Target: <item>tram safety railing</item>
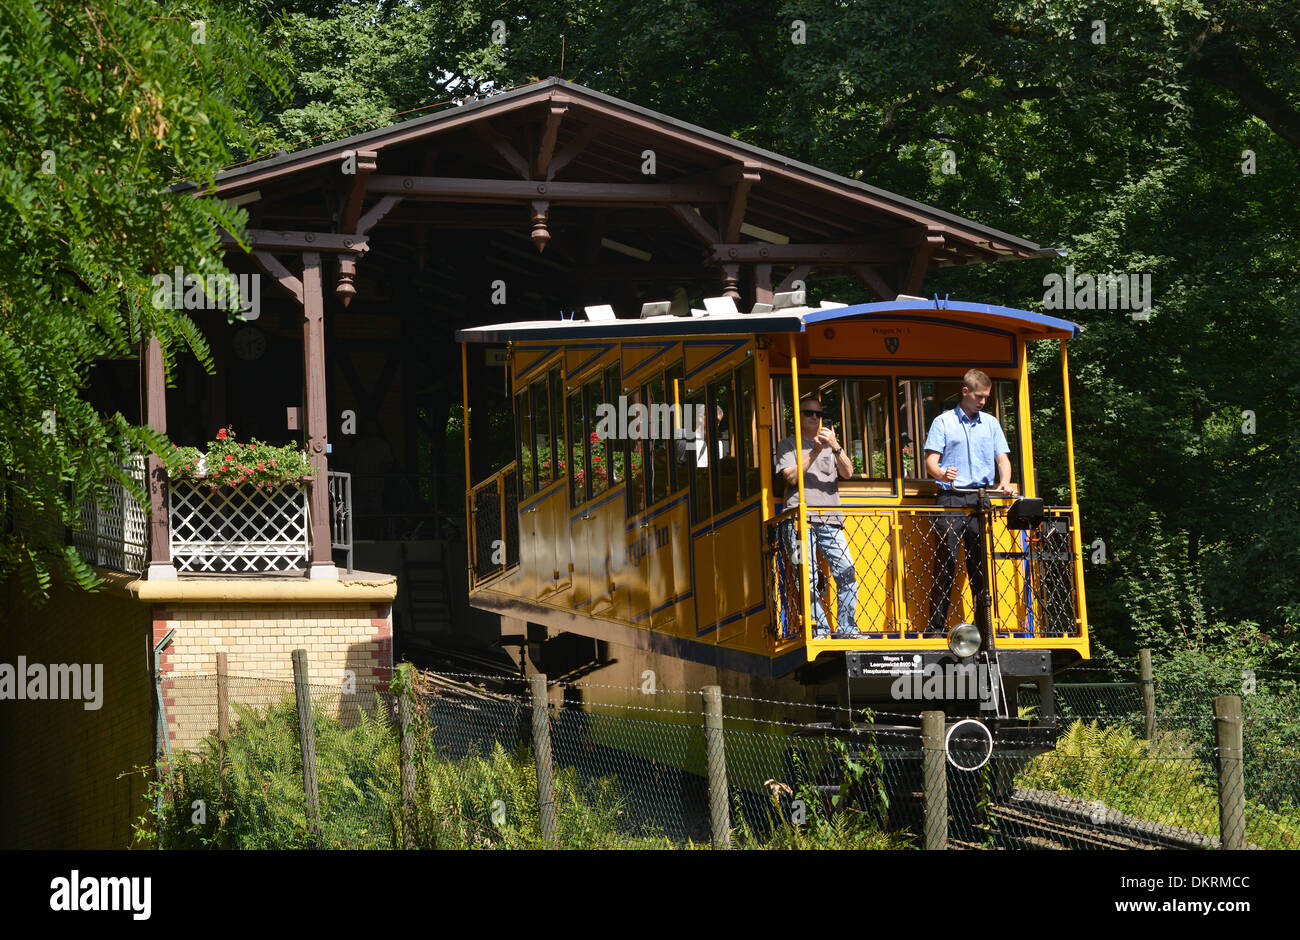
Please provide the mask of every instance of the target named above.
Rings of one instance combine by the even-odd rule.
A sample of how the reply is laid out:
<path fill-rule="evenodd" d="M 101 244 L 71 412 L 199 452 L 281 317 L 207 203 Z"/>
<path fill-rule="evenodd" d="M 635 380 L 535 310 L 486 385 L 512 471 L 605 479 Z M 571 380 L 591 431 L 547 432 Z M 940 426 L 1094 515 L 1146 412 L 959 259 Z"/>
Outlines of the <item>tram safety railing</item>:
<path fill-rule="evenodd" d="M 519 559 L 518 497 L 516 464 L 511 463 L 484 481 L 474 486 L 467 495 L 470 533 L 471 537 L 469 574 L 471 587 L 496 576 L 518 565 Z"/>
<path fill-rule="evenodd" d="M 845 506 L 807 509 L 810 532 L 809 546 L 799 549 L 797 510 L 787 510 L 769 523 L 767 539 L 774 604 L 773 629 L 779 641 L 855 632 L 876 637 L 940 636 L 961 622 L 976 622 L 979 584 L 972 586 L 966 556 L 968 545 L 980 553 L 982 567 L 973 568 L 976 576 L 989 572 L 992 622 L 998 638 L 1078 637 L 1081 631 L 1078 597 L 1078 562 L 1072 541 L 1070 508 L 1046 507 L 1043 522 L 1033 529 L 1019 530 L 1007 527 L 1007 505 L 995 505 L 990 512 L 991 539 L 980 541 L 969 510 L 929 506 L 881 507 Z M 804 630 L 801 564 L 806 557 L 811 563 L 808 580 L 814 629 Z M 846 554 L 856 582 L 856 598 L 842 591 L 835 574 L 846 572 Z M 850 599 L 854 602 L 852 630 L 842 626 Z"/>

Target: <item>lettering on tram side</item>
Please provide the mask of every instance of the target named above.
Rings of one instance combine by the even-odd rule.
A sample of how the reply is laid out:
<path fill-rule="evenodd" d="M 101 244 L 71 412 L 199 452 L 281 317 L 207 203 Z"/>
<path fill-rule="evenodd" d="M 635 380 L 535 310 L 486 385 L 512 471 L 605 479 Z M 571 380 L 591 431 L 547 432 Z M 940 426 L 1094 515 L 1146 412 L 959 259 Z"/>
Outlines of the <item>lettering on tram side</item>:
<path fill-rule="evenodd" d="M 606 573 L 621 571 L 630 564 L 633 568 L 639 568 L 643 559 L 650 553 L 657 551 L 671 542 L 672 529 L 668 523 L 661 526 L 655 526 L 632 540 L 626 545 L 623 559 L 616 563 L 611 557 L 606 558 Z"/>

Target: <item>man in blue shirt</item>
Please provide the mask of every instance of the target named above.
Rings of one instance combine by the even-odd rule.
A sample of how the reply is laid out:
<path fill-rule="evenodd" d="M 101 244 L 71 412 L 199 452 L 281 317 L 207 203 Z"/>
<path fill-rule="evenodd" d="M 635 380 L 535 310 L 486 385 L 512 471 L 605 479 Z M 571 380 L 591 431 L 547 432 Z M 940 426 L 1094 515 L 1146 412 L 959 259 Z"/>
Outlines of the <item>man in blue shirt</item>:
<path fill-rule="evenodd" d="M 935 417 L 925 443 L 925 466 L 929 476 L 939 481 L 938 506 L 965 510 L 978 505 L 978 494 L 956 492 L 952 489 L 996 488 L 1015 495 L 1007 442 L 1000 424 L 993 416 L 982 414 L 993 386 L 987 374 L 973 368 L 965 374 L 959 405 Z M 930 591 L 930 616 L 926 636 L 945 637 L 959 542 L 964 545 L 966 569 L 976 606 L 976 624 L 984 624 L 982 584 L 984 575 L 980 515 L 963 512 L 936 514 L 935 529 L 938 537 L 937 566 Z"/>

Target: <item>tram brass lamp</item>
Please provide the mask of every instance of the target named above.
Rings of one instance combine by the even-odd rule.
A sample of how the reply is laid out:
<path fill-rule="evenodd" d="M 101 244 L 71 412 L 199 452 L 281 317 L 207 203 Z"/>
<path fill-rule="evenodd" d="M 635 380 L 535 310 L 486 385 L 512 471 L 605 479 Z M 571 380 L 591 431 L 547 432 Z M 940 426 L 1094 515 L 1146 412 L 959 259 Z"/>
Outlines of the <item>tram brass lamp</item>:
<path fill-rule="evenodd" d="M 962 623 L 953 628 L 948 637 L 948 645 L 951 652 L 960 659 L 966 659 L 978 652 L 981 646 L 981 637 L 979 629 L 975 625 L 968 623 Z"/>

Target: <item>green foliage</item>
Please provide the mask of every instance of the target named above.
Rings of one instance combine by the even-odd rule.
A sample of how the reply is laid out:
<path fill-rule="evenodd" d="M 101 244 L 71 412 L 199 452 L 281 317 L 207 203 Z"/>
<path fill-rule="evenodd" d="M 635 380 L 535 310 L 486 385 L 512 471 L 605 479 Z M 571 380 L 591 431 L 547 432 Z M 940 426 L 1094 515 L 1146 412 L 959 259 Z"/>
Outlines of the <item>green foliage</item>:
<path fill-rule="evenodd" d="M 155 309 L 151 273 L 180 267 L 203 278 L 223 274 L 219 227 L 241 232 L 247 214 L 218 200 L 199 199 L 167 188 L 183 178 L 206 190 L 244 136 L 230 102 L 245 99 L 256 82 L 275 92 L 283 86 L 260 54 L 257 36 L 237 14 L 204 2 L 16 1 L 0 4 L 0 127 L 10 154 L 0 167 L 0 495 L 0 580 L 17 572 L 30 600 L 46 596 L 57 572 L 86 586 L 93 581 L 88 567 L 66 548 L 64 527 L 79 525 L 77 504 L 90 493 L 105 494 L 112 478 L 145 499 L 122 466 L 128 453 L 171 452 L 167 439 L 118 415 L 102 416 L 80 398 L 96 357 L 133 358 L 141 341 L 157 335 L 169 362 L 183 348 L 210 367 L 209 352 L 195 323 L 182 311 Z M 195 20 L 204 22 L 204 42 L 196 42 Z"/>
<path fill-rule="evenodd" d="M 900 849 L 914 847 L 910 835 L 886 830 L 890 800 L 885 790 L 883 756 L 869 737 L 860 750 L 837 738 L 831 741 L 832 760 L 839 773 L 838 791 L 826 800 L 814 785 L 815 774 L 811 773 L 797 750 L 791 756 L 795 786 L 774 779 L 766 782 L 769 803 L 764 808 L 765 833 L 750 824 L 739 802 L 733 808 L 733 819 L 738 821 L 736 843 L 738 848 L 811 850 L 816 849 Z"/>
<path fill-rule="evenodd" d="M 150 809 L 135 826 L 138 841 L 148 842 L 160 828 L 164 848 L 305 848 L 314 844 L 332 849 L 401 848 L 407 831 L 401 800 L 399 735 L 379 697 L 350 724 L 328 715 L 322 707 L 313 709 L 321 830 L 315 838 L 309 828 L 302 781 L 295 702 L 288 697 L 265 711 L 234 704 L 237 720 L 228 737 L 226 779 L 219 784 L 218 741 L 205 737 L 195 753 L 180 753 L 173 762 L 174 785 L 164 786 L 164 808 L 160 819 L 153 813 L 160 785 L 154 782 L 146 796 Z M 431 726 L 416 706 L 412 724 L 416 789 L 409 826 L 415 848 L 543 848 L 536 792 L 536 764 L 528 749 L 509 754 L 498 742 L 486 754 L 475 750 L 454 761 L 434 753 Z M 623 800 L 614 777 L 583 781 L 572 767 L 554 775 L 559 845 L 566 848 L 665 848 L 671 843 L 653 833 L 630 836 L 621 823 Z M 400 669 L 394 680 L 395 695 L 409 695 L 418 706 L 409 672 Z M 204 801 L 206 822 L 194 821 L 194 802 Z"/>
<path fill-rule="evenodd" d="M 1123 724 L 1104 728 L 1095 722 L 1074 721 L 1061 736 L 1053 750 L 1034 759 L 1016 778 L 1017 786 L 1060 793 L 1104 804 L 1107 808 L 1146 820 L 1190 829 L 1215 836 L 1219 835 L 1218 798 L 1213 770 L 1202 761 L 1186 733 L 1165 734 L 1154 743 L 1139 739 Z M 1290 805 L 1279 811 L 1268 808 L 1248 798 L 1247 819 L 1248 840 L 1265 847 L 1300 847 L 1300 810 L 1292 794 Z"/>

